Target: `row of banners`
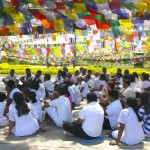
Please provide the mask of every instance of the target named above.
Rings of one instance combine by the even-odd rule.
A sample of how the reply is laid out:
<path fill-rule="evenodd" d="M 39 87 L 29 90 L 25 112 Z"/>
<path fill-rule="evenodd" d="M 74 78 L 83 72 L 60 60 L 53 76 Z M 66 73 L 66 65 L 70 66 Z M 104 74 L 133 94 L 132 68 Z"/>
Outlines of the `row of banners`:
<path fill-rule="evenodd" d="M 111 30 L 115 36 L 119 36 L 121 34 L 132 34 L 135 30 L 139 33 L 139 37 L 143 36 L 145 31 L 150 31 L 150 0 L 133 0 L 129 1 L 123 0 L 67 0 L 58 1 L 38 0 L 9 0 L 11 1 L 4 0 L 0 0 L 0 35 L 6 36 L 7 35 L 32 35 L 62 32 L 74 31 L 74 29 L 85 30 L 91 28 L 99 30 L 107 30 L 105 31 Z"/>

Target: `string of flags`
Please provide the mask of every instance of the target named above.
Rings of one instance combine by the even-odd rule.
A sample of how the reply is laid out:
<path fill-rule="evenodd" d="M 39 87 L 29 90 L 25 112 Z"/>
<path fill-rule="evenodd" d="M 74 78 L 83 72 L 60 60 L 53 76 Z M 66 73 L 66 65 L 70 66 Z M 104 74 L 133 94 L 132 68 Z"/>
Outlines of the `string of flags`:
<path fill-rule="evenodd" d="M 140 38 L 143 36 L 145 31 L 150 31 L 150 0 L 52 0 L 54 1 L 48 0 L 0 0 L 0 36 L 15 35 L 34 35 L 36 39 L 40 34 L 44 34 L 62 32 L 68 33 L 69 32 L 74 32 L 75 29 L 82 30 L 86 30 L 90 28 L 95 28 L 99 30 L 104 30 L 108 31 L 111 30 L 116 38 L 122 34 L 130 35 L 136 30 L 138 33 Z"/>

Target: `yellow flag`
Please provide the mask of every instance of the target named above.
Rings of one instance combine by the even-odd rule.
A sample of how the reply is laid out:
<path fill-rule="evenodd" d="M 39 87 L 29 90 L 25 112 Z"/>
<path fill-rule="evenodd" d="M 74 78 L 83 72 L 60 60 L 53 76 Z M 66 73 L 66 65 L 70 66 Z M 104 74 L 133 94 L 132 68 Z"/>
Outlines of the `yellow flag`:
<path fill-rule="evenodd" d="M 90 46 L 90 40 L 86 40 L 86 46 Z"/>
<path fill-rule="evenodd" d="M 57 35 L 58 34 L 52 34 L 52 41 L 56 41 Z"/>
<path fill-rule="evenodd" d="M 59 19 L 61 20 L 54 20 L 53 24 L 54 22 L 54 28 L 56 31 L 60 31 L 61 32 L 66 31 L 64 29 L 64 25 L 63 27 L 64 23 L 63 20 Z"/>
<path fill-rule="evenodd" d="M 19 28 L 14 25 L 9 25 L 9 32 L 17 34 L 21 33 L 20 32 L 20 28 Z"/>
<path fill-rule="evenodd" d="M 77 20 L 77 17 L 75 13 L 65 13 L 65 14 L 68 18 L 69 19 L 73 20 Z"/>
<path fill-rule="evenodd" d="M 147 3 L 134 3 L 134 5 L 137 10 L 138 11 L 142 11 L 142 12 L 146 10 L 148 10 L 148 6 Z"/>
<path fill-rule="evenodd" d="M 22 14 L 20 13 L 16 13 L 18 14 L 11 14 L 12 17 L 16 24 L 17 23 L 25 23 L 26 22 Z"/>
<path fill-rule="evenodd" d="M 107 1 L 105 0 L 94 0 L 95 3 L 105 3 Z"/>
<path fill-rule="evenodd" d="M 75 12 L 79 13 L 82 12 L 86 12 L 86 8 L 84 3 L 74 3 L 74 8 Z"/>
<path fill-rule="evenodd" d="M 3 10 L 3 11 L 9 13 L 7 14 L 12 14 L 16 13 L 15 7 L 11 6 L 5 6 Z"/>

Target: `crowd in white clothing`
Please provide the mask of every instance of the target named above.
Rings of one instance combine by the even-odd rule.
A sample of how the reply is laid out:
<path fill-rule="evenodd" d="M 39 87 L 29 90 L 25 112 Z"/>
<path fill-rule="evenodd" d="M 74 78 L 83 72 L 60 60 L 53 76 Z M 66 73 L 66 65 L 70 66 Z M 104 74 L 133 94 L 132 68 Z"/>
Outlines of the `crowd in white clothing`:
<path fill-rule="evenodd" d="M 35 133 L 38 129 L 45 130 L 43 123 L 43 121 L 64 128 L 67 134 L 71 134 L 86 139 L 93 139 L 99 137 L 103 129 L 113 130 L 106 135 L 116 139 L 115 141 L 111 141 L 110 145 L 118 144 L 121 142 L 131 145 L 138 144 L 146 137 L 150 137 L 150 81 L 148 73 L 142 73 L 140 79 L 137 73 L 130 74 L 129 70 L 125 70 L 123 75 L 121 69 L 118 69 L 115 75 L 111 75 L 108 73 L 106 68 L 102 68 L 102 73 L 98 72 L 93 73 L 92 70 L 87 70 L 81 66 L 80 70 L 76 70 L 74 76 L 70 73 L 67 67 L 63 67 L 63 69 L 59 70 L 54 83 L 51 80 L 51 75 L 46 73 L 42 79 L 42 71 L 38 70 L 34 76 L 28 67 L 26 70 L 26 74 L 19 78 L 15 73 L 15 70 L 11 69 L 9 75 L 2 79 L 6 87 L 6 94 L 0 91 L 0 126 L 5 126 L 9 124 L 9 131 L 5 134 L 9 135 L 13 133 L 16 136 L 26 136 Z M 75 122 L 71 111 L 82 102 L 80 101 L 87 99 L 87 106 L 81 110 L 79 117 Z M 22 84 L 18 84 L 20 79 Z"/>

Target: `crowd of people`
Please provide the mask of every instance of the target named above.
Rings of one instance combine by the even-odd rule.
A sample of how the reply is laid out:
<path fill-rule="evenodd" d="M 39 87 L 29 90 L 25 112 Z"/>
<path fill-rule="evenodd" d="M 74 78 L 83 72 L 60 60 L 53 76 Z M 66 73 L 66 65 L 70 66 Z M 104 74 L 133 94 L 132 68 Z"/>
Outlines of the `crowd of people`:
<path fill-rule="evenodd" d="M 116 74 L 112 75 L 108 73 L 106 68 L 102 68 L 102 72 L 97 72 L 93 73 L 92 71 L 82 67 L 73 74 L 70 73 L 67 67 L 64 67 L 58 71 L 55 82 L 51 82 L 51 74 L 44 74 L 44 79 L 42 76 L 42 71 L 38 70 L 34 76 L 28 67 L 26 70 L 26 74 L 19 78 L 15 73 L 15 69 L 11 69 L 9 75 L 2 79 L 6 87 L 6 92 L 0 92 L 0 126 L 5 126 L 9 125 L 9 130 L 4 134 L 9 135 L 13 133 L 16 136 L 26 136 L 34 134 L 38 130 L 46 131 L 46 127 L 43 124 L 44 120 L 47 123 L 64 129 L 66 134 L 72 136 L 76 136 L 86 140 L 92 140 L 100 136 L 103 129 L 110 131 L 105 135 L 114 139 L 110 143 L 110 145 L 116 145 L 121 142 L 130 145 L 138 144 L 143 140 L 150 137 L 150 79 L 149 74 L 143 72 L 140 77 L 136 72 L 130 74 L 130 70 L 125 70 L 123 74 L 121 68 L 117 69 Z M 77 106 L 79 106 L 82 101 L 87 101 L 87 105 L 82 109 L 77 120 L 73 118 L 72 110 Z"/>

